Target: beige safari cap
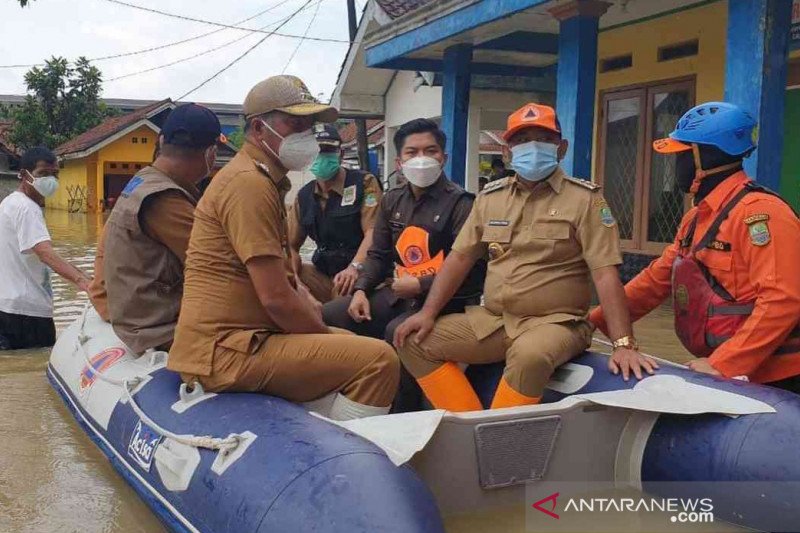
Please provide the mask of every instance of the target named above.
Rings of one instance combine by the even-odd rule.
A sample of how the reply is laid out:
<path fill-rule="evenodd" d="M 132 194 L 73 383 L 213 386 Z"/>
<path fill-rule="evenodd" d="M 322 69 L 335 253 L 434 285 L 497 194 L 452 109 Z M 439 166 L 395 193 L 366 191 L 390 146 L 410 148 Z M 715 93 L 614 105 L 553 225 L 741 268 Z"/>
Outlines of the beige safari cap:
<path fill-rule="evenodd" d="M 332 106 L 321 104 L 311 94 L 304 82 L 299 77 L 288 75 L 279 75 L 265 79 L 254 86 L 246 96 L 243 106 L 243 111 L 246 119 L 272 111 L 280 111 L 297 116 L 307 116 L 314 115 L 317 121 L 327 123 L 336 121 L 338 117 L 338 110 Z"/>

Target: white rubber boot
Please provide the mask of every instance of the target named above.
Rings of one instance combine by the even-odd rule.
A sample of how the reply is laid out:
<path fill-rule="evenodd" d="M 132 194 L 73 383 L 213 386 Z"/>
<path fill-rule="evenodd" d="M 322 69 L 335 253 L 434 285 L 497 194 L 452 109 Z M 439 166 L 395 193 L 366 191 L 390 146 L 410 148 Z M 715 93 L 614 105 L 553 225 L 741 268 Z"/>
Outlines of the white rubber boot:
<path fill-rule="evenodd" d="M 300 404 L 310 412 L 314 412 L 329 419 L 330 417 L 331 409 L 333 406 L 338 393 L 332 392 L 316 400 L 301 403 L 303 404 Z"/>
<path fill-rule="evenodd" d="M 341 394 L 337 394 L 329 413 L 328 418 L 333 420 L 342 421 L 381 415 L 386 415 L 389 411 L 391 406 L 379 407 L 361 404 L 354 401 Z"/>

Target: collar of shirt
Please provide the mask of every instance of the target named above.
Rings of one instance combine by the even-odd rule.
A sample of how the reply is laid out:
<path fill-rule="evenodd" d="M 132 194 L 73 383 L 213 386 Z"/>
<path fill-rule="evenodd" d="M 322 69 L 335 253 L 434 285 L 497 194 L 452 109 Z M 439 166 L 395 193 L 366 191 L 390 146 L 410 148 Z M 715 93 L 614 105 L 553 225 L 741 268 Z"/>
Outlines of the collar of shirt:
<path fill-rule="evenodd" d="M 249 158 L 253 160 L 255 164 L 265 165 L 269 175 L 280 190 L 285 187 L 284 181 L 291 185 L 287 177 L 287 170 L 277 161 L 263 150 L 248 140 L 245 140 L 241 151 L 245 153 Z"/>
<path fill-rule="evenodd" d="M 330 191 L 336 192 L 339 196 L 343 196 L 344 188 L 344 179 L 340 180 L 331 187 Z M 315 180 L 314 194 L 319 197 L 327 197 L 328 193 L 323 190 L 318 180 Z"/>
<path fill-rule="evenodd" d="M 560 194 L 563 188 L 565 176 L 566 175 L 562 168 L 559 165 L 554 172 L 547 178 L 544 181 L 554 193 Z M 544 190 L 546 188 L 541 186 L 531 187 L 527 184 L 515 173 L 511 178 L 514 189 L 527 193 L 532 193 Z"/>
<path fill-rule="evenodd" d="M 699 209 L 708 209 L 713 212 L 717 212 L 735 195 L 737 191 L 741 189 L 750 179 L 744 171 L 739 171 L 729 177 L 722 182 L 697 205 Z"/>
<path fill-rule="evenodd" d="M 423 190 L 423 192 L 418 199 L 414 198 L 414 194 L 412 188 L 411 183 L 407 182 L 404 187 L 405 194 L 410 196 L 417 201 L 420 201 L 429 196 L 433 200 L 439 199 L 448 189 L 449 180 L 443 172 L 435 183 Z"/>
<path fill-rule="evenodd" d="M 178 179 L 167 174 L 153 165 L 151 165 L 141 170 L 140 174 L 145 171 L 150 172 L 157 172 L 168 178 L 191 195 L 196 200 L 200 200 L 201 193 L 194 183 L 190 181 Z"/>

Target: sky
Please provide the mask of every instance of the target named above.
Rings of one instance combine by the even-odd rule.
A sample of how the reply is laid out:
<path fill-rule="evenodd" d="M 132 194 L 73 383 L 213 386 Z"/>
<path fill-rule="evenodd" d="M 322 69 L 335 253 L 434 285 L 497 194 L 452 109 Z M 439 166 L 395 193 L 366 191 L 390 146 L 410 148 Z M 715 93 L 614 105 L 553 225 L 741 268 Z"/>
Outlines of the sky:
<path fill-rule="evenodd" d="M 221 29 L 214 26 L 142 11 L 105 0 L 35 0 L 23 9 L 16 0 L 0 0 L 0 16 L 4 35 L 0 42 L 0 94 L 25 94 L 24 76 L 29 68 L 1 68 L 6 65 L 37 64 L 54 55 L 74 60 L 81 56 L 92 58 L 141 50 L 190 38 Z M 194 88 L 259 41 L 266 34 L 223 28 L 216 33 L 178 45 L 126 57 L 92 62 L 104 73 L 103 97 L 145 99 L 177 98 Z M 327 100 L 335 86 L 337 75 L 348 48 L 347 42 L 318 42 L 272 35 L 218 77 L 187 97 L 188 101 L 240 104 L 251 87 L 264 78 L 282 73 L 297 75 L 304 80 L 313 94 Z M 346 41 L 349 35 L 345 0 L 313 0 L 303 8 L 308 0 L 123 0 L 128 3 L 174 14 L 226 24 L 271 30 L 299 9 L 304 8 L 277 31 L 288 34 Z M 180 64 L 116 80 L 114 78 L 176 61 L 206 51 L 242 37 L 238 42 Z M 355 0 L 359 15 L 366 0 Z M 245 22 L 240 22 L 269 8 L 275 8 Z"/>

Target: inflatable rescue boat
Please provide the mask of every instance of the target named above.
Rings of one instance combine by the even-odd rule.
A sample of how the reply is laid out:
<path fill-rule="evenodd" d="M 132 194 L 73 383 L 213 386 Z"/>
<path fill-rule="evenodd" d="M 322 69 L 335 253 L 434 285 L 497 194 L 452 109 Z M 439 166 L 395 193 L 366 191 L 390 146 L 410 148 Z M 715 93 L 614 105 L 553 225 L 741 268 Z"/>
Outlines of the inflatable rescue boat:
<path fill-rule="evenodd" d="M 432 410 L 335 423 L 286 400 L 257 394 L 188 392 L 177 375 L 165 368 L 167 353 L 153 351 L 135 358 L 89 306 L 80 318 L 59 336 L 46 371 L 51 382 L 83 428 L 118 471 L 171 531 L 215 532 L 364 532 L 431 533 L 444 531 L 443 518 L 518 505 L 531 506 L 531 489 L 559 482 L 604 483 L 631 487 L 664 497 L 712 497 L 715 519 L 760 530 L 793 532 L 800 522 L 800 396 L 768 387 L 703 375 L 665 362 L 655 376 L 627 381 L 608 372 L 606 355 L 588 352 L 557 370 L 540 405 L 458 414 Z M 467 368 L 468 376 L 487 406 L 503 370 L 496 365 Z M 749 482 L 760 491 L 732 490 L 729 482 Z"/>

